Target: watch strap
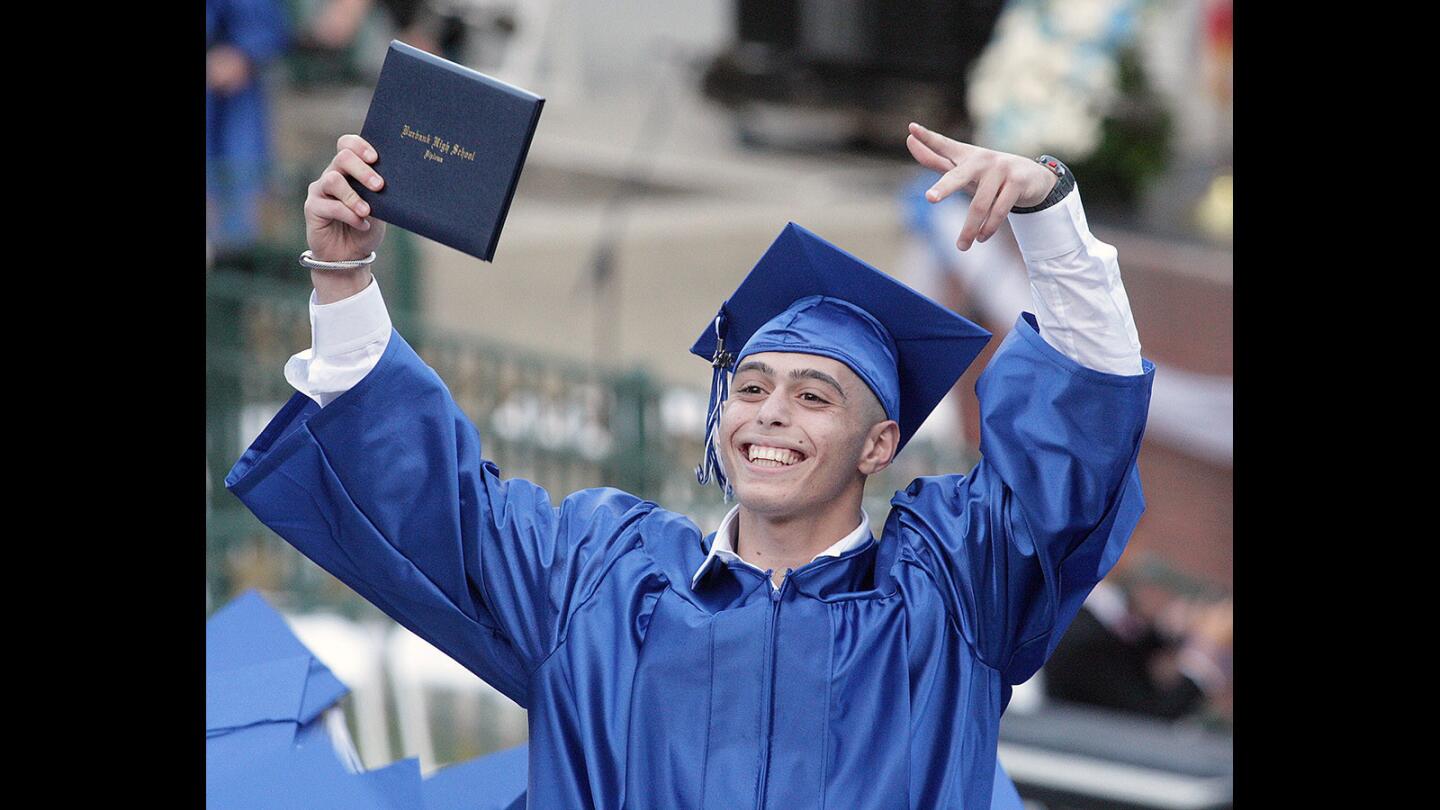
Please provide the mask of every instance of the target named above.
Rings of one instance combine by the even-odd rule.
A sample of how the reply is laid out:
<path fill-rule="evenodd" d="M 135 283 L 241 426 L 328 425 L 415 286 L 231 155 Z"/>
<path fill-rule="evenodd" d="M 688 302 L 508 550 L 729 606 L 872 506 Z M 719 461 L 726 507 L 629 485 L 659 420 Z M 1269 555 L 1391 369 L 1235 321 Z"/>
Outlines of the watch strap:
<path fill-rule="evenodd" d="M 1023 207 L 1017 206 L 1011 208 L 1010 213 L 1034 213 L 1051 207 L 1063 200 L 1075 186 L 1073 174 L 1065 164 L 1058 159 L 1047 154 L 1036 157 L 1035 161 L 1054 173 L 1059 179 L 1046 198 L 1036 205 Z"/>

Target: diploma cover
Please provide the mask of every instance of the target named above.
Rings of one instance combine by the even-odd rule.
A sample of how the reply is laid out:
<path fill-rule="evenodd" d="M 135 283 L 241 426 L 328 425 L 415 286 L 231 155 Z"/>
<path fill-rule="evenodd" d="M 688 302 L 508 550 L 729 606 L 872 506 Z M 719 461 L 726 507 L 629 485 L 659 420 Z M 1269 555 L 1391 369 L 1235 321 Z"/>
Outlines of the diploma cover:
<path fill-rule="evenodd" d="M 395 40 L 389 46 L 361 133 L 379 154 L 372 165 L 386 181 L 380 192 L 369 190 L 347 175 L 351 187 L 369 204 L 375 217 L 487 261 L 492 259 L 545 99 L 521 89 Z"/>

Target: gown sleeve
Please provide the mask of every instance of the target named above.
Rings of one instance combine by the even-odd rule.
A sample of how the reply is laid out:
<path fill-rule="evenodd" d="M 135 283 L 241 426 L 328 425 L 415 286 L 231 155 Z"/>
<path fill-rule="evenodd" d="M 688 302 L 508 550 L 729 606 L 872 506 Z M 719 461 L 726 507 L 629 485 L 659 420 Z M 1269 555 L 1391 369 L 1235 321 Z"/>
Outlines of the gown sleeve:
<path fill-rule="evenodd" d="M 555 506 L 544 488 L 523 479 L 502 479 L 496 464 L 483 458 L 479 436 L 438 376 L 398 333 L 393 333 L 377 365 L 365 378 L 324 407 L 296 392 L 227 475 L 226 486 L 273 531 L 404 626 L 421 636 L 524 707 L 530 675 L 563 640 L 564 622 L 605 570 L 604 560 L 622 551 L 620 539 L 653 505 L 612 488 L 581 490 Z"/>
<path fill-rule="evenodd" d="M 976 384 L 981 414 L 981 460 L 970 474 L 919 477 L 893 500 L 909 527 L 910 553 L 933 576 L 944 603 L 978 658 L 1012 684 L 1023 682 L 1036 672 L 1059 640 L 1089 591 L 1115 565 L 1144 508 L 1136 461 L 1148 409 L 1154 365 L 1146 359 L 1141 375 L 1115 375 L 1082 366 L 1041 339 L 1032 315 L 1024 313 Z"/>

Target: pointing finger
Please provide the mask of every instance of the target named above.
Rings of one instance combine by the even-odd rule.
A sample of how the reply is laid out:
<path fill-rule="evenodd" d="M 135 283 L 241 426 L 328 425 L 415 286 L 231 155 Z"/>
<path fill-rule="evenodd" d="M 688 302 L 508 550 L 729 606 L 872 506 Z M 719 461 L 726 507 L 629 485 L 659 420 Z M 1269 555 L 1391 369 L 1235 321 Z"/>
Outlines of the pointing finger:
<path fill-rule="evenodd" d="M 949 159 L 956 164 L 960 163 L 974 147 L 954 140 L 912 122 L 909 126 L 910 133 L 920 140 L 923 144 L 938 154 Z"/>
<path fill-rule="evenodd" d="M 918 163 L 925 167 L 943 174 L 954 167 L 954 162 L 934 152 L 913 135 L 907 135 L 906 145 L 912 155 Z"/>
<path fill-rule="evenodd" d="M 956 191 L 965 190 L 973 183 L 973 168 L 965 165 L 958 165 L 943 175 L 926 193 L 926 198 L 929 202 L 934 203 L 941 201 Z"/>

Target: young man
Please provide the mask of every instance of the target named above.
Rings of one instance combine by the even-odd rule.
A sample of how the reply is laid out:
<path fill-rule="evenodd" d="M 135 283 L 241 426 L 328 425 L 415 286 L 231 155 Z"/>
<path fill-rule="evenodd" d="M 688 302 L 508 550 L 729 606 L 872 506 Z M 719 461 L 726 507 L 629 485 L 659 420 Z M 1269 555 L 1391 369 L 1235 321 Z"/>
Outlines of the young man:
<path fill-rule="evenodd" d="M 312 272 L 314 347 L 291 358 L 285 375 L 299 390 L 236 465 L 226 483 L 268 526 L 355 590 L 529 710 L 531 808 L 985 808 L 990 806 L 999 721 L 1012 688 L 1038 670 L 1086 595 L 1118 558 L 1143 508 L 1136 465 L 1154 367 L 1142 359 L 1111 247 L 1093 239 L 1065 167 L 965 145 L 912 125 L 908 146 L 919 162 L 944 174 L 926 198 L 966 191 L 974 198 L 958 247 L 989 237 L 1007 215 L 1030 265 L 1038 318 L 1018 320 L 979 382 L 984 459 L 970 474 L 921 477 L 895 496 L 878 543 L 860 501 L 866 477 L 888 465 L 978 351 L 986 333 L 800 227 L 788 226 L 692 347 L 714 367 L 708 455 L 701 468 L 739 502 L 708 537 L 687 518 L 613 488 L 583 490 L 558 503 L 533 482 L 503 478 L 440 380 L 392 328 L 368 270 Z M 372 254 L 384 234 L 344 178 L 382 189 L 371 145 L 349 134 L 306 201 L 307 235 L 315 258 L 344 262 Z"/>

